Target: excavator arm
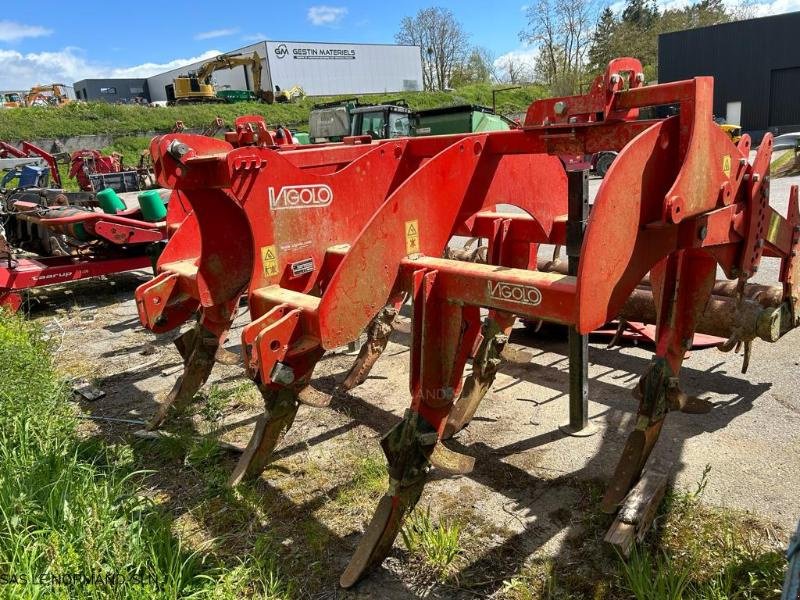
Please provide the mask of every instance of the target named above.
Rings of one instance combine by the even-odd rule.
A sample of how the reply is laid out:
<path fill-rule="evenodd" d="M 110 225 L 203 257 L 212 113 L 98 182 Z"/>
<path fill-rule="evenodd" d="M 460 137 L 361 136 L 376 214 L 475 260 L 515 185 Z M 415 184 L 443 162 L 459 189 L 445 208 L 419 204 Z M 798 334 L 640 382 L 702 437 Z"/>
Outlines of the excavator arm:
<path fill-rule="evenodd" d="M 262 76 L 261 56 L 256 52 L 251 55 L 233 54 L 221 55 L 203 64 L 197 72 L 197 77 L 200 82 L 208 83 L 213 73 L 219 70 L 233 69 L 239 66 L 250 66 L 252 72 L 254 93 L 260 98 L 262 94 L 261 80 Z"/>

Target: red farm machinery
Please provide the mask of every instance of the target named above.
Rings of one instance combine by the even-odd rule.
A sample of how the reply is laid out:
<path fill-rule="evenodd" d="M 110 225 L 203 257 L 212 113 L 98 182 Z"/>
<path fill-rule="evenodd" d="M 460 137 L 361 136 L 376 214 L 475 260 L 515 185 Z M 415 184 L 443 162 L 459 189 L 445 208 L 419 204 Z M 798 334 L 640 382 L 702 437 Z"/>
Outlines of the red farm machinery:
<path fill-rule="evenodd" d="M 199 313 L 198 324 L 176 340 L 185 362 L 184 373 L 149 426 L 158 428 L 170 413 L 182 410 L 209 375 L 217 352 L 228 333 L 241 297 L 246 294 L 251 320 L 241 333 L 245 368 L 264 396 L 265 410 L 230 482 L 258 476 L 301 405 L 325 406 L 331 396 L 311 386 L 313 369 L 325 352 L 351 343 L 366 329 L 369 337 L 343 387 L 357 386 L 381 353 L 394 314 L 403 302 L 411 303 L 410 403 L 404 419 L 382 438 L 391 482 L 340 582 L 348 588 L 387 555 L 407 513 L 418 502 L 432 466 L 448 473 L 469 473 L 475 459 L 447 448 L 446 439 L 468 421 L 495 374 L 500 353 L 515 319 L 560 323 L 570 328 L 570 421 L 576 431 L 586 424 L 586 334 L 621 316 L 655 324 L 655 354 L 637 385 L 638 415 L 602 502 L 604 511 L 615 513 L 639 480 L 669 411 L 703 412 L 702 403 L 680 391 L 680 368 L 696 332 L 722 335 L 724 351 L 762 339 L 773 343 L 797 325 L 800 224 L 797 189 L 793 187 L 786 217 L 769 206 L 769 172 L 772 138 L 767 134 L 751 161 L 748 135 L 735 144 L 712 121 L 713 79 L 706 77 L 645 87 L 640 62 L 626 58 L 613 61 L 586 95 L 535 101 L 529 108 L 522 129 L 485 133 L 385 140 L 346 138 L 343 143 L 299 148 L 282 131 L 270 132 L 259 119 L 241 120 L 225 140 L 176 133 L 156 138 L 151 147 L 158 183 L 174 192 L 191 212 L 169 223 L 175 230 L 159 259 L 157 277 L 136 291 L 140 320 L 154 332 L 172 331 Z M 566 170 L 560 156 L 588 155 L 605 150 L 619 151 L 589 210 L 586 172 Z M 457 235 L 486 240 L 488 249 L 479 261 L 456 260 L 448 249 Z M 540 269 L 536 258 L 541 244 L 567 246 L 567 269 Z M 756 286 L 749 281 L 765 256 L 781 260 L 776 286 Z M 655 120 L 639 118 L 639 109 L 665 105 L 680 107 L 676 116 Z M 462 375 L 469 359 L 474 367 L 466 381 Z M 718 267 L 727 280 L 716 281 Z"/>
<path fill-rule="evenodd" d="M 111 189 L 103 190 L 96 195 L 92 193 L 65 193 L 60 190 L 36 189 L 22 189 L 0 194 L 4 224 L 3 246 L 0 250 L 0 305 L 16 312 L 23 304 L 25 293 L 30 289 L 133 270 L 153 267 L 167 237 L 166 212 L 171 213 L 170 219 L 182 220 L 185 215 L 180 201 L 169 202 L 170 194 L 168 190 L 151 190 L 140 193 L 125 193 L 118 195 Z"/>

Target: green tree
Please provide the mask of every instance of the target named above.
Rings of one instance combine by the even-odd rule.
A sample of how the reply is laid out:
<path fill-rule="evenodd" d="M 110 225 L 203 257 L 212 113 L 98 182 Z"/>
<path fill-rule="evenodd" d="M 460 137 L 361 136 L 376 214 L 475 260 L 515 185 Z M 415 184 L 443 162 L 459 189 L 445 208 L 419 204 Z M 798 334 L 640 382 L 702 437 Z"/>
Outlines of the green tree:
<path fill-rule="evenodd" d="M 490 83 L 495 79 L 494 68 L 494 55 L 486 48 L 476 46 L 471 51 L 465 61 L 454 68 L 451 76 L 450 83 L 450 87 L 459 87 L 466 84 L 477 83 Z"/>
<path fill-rule="evenodd" d="M 455 69 L 462 65 L 468 50 L 468 35 L 451 10 L 439 7 L 420 9 L 414 17 L 403 17 L 399 30 L 395 37 L 396 42 L 403 44 L 418 45 L 422 51 L 424 88 L 430 90 L 443 90 L 450 85 L 450 80 Z"/>
<path fill-rule="evenodd" d="M 636 26 L 645 30 L 651 28 L 656 22 L 659 16 L 659 12 L 655 0 L 627 0 L 621 16 L 622 21 Z"/>
<path fill-rule="evenodd" d="M 617 53 L 617 49 L 615 46 L 615 36 L 618 23 L 610 7 L 606 7 L 601 13 L 596 25 L 588 53 L 589 71 L 594 74 L 602 72 L 610 60 L 616 57 Z"/>
<path fill-rule="evenodd" d="M 535 68 L 537 79 L 549 86 L 554 95 L 568 95 L 580 92 L 585 72 L 587 55 L 591 40 L 594 18 L 593 6 L 589 0 L 538 0 L 527 8 L 527 29 L 521 32 L 520 37 L 522 41 L 538 48 L 539 52 Z"/>

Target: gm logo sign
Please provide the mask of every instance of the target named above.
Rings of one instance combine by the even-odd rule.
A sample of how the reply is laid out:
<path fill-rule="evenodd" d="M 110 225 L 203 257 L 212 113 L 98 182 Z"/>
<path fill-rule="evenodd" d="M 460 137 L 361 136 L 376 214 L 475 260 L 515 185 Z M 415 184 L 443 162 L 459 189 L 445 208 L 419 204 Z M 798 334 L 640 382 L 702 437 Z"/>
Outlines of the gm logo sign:
<path fill-rule="evenodd" d="M 285 186 L 276 192 L 274 187 L 268 187 L 268 195 L 271 209 L 276 210 L 300 208 L 311 208 L 324 207 L 330 205 L 333 199 L 333 192 L 329 186 L 324 184 Z"/>
<path fill-rule="evenodd" d="M 281 59 L 285 57 L 288 53 L 288 49 L 286 45 L 282 43 L 274 49 L 274 52 L 277 57 L 277 58 Z"/>

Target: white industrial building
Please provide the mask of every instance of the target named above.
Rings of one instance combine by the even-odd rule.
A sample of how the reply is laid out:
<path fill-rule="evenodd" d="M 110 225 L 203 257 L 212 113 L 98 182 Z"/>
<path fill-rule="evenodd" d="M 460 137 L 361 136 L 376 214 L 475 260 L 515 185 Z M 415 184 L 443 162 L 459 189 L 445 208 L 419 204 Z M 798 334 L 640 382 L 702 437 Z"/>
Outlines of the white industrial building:
<path fill-rule="evenodd" d="M 255 51 L 262 59 L 262 89 L 267 90 L 276 88 L 288 89 L 295 85 L 301 86 L 306 94 L 313 96 L 328 95 L 385 93 L 422 90 L 422 68 L 420 48 L 416 46 L 393 45 L 275 41 L 263 41 L 235 50 L 230 53 L 251 54 Z M 198 69 L 203 63 L 199 62 L 147 78 L 148 98 L 154 102 L 168 100 L 168 88 L 176 77 Z M 213 76 L 217 89 L 253 89 L 251 69 L 243 66 L 228 70 L 217 70 Z"/>

